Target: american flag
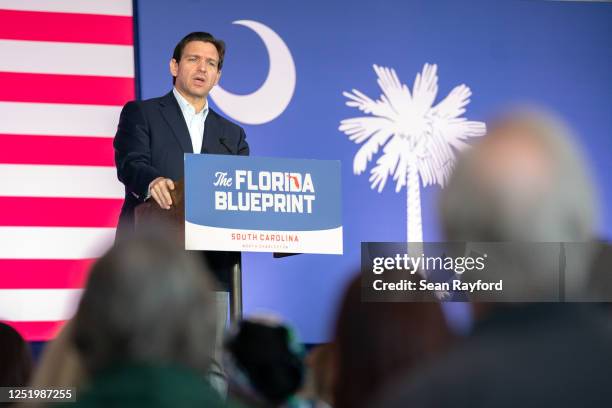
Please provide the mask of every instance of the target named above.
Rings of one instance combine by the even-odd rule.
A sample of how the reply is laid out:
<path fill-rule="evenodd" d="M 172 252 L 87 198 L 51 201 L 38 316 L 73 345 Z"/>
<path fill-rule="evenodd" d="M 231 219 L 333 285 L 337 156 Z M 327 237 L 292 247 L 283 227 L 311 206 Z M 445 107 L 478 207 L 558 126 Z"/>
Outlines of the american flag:
<path fill-rule="evenodd" d="M 73 315 L 90 265 L 112 243 L 123 194 L 122 186 L 117 180 L 114 166 L 112 142 L 122 105 L 133 98 L 135 93 L 132 0 L 0 0 L 0 320 L 11 324 L 28 340 L 47 340 L 53 337 L 63 322 Z"/>

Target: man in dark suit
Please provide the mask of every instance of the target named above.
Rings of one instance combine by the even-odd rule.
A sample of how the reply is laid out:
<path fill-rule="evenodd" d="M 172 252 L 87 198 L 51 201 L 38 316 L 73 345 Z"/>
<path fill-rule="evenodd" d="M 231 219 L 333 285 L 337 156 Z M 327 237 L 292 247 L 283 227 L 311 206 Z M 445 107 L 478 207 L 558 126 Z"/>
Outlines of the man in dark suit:
<path fill-rule="evenodd" d="M 161 97 L 127 103 L 123 108 L 114 142 L 116 166 L 119 180 L 125 185 L 125 200 L 122 208 L 117 231 L 117 240 L 127 235 L 134 229 L 134 207 L 151 198 L 163 209 L 169 210 L 173 203 L 169 192 L 175 188 L 175 182 L 184 177 L 184 153 L 198 153 L 248 155 L 249 149 L 243 129 L 210 109 L 207 100 L 208 93 L 219 82 L 225 53 L 225 43 L 208 33 L 194 32 L 184 37 L 176 46 L 169 66 L 173 79 L 174 86 L 171 92 Z M 232 266 L 240 262 L 240 252 L 203 252 L 205 261 L 216 276 L 222 289 L 227 290 Z"/>
<path fill-rule="evenodd" d="M 161 208 L 170 209 L 172 204 L 170 194 L 175 182 L 183 177 L 184 153 L 199 153 L 249 155 L 249 149 L 243 129 L 210 109 L 207 100 L 208 93 L 219 82 L 225 51 L 225 44 L 208 33 L 196 32 L 187 35 L 177 44 L 170 62 L 170 71 L 173 77 L 174 89 L 164 96 L 141 101 L 131 101 L 123 108 L 114 142 L 115 158 L 119 180 L 125 185 L 126 194 L 118 225 L 117 239 L 127 234 L 134 229 L 134 208 L 151 197 Z M 207 253 L 207 261 L 222 286 L 226 286 L 229 278 L 229 270 L 240 255 L 236 253 Z"/>

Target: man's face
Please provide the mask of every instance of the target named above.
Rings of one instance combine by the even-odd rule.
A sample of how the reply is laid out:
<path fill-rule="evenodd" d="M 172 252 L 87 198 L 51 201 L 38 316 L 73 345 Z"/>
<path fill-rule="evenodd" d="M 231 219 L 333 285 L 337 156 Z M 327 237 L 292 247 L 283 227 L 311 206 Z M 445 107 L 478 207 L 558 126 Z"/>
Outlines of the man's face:
<path fill-rule="evenodd" d="M 176 78 L 175 86 L 184 96 L 198 99 L 206 97 L 211 89 L 217 84 L 222 72 L 218 69 L 219 61 L 219 56 L 216 47 L 211 43 L 200 41 L 191 41 L 184 47 L 180 62 L 173 59 L 170 62 L 170 71 Z"/>

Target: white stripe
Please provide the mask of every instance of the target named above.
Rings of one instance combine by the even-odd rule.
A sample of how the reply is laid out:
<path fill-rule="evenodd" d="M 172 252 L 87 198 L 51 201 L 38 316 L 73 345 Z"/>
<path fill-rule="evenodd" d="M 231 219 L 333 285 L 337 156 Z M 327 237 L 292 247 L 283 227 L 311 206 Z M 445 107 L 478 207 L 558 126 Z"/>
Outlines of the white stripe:
<path fill-rule="evenodd" d="M 21 321 L 54 321 L 70 319 L 74 314 L 83 291 L 82 289 L 38 289 L 34 290 L 28 289 L 6 290 L 0 290 L 0 320 Z"/>
<path fill-rule="evenodd" d="M 101 0 L 101 1 L 87 0 L 0 0 L 0 9 L 31 11 L 59 12 L 109 15 L 132 16 L 132 0 Z"/>
<path fill-rule="evenodd" d="M 39 227 L 0 227 L 0 259 L 81 259 L 96 258 L 102 255 L 112 244 L 115 232 L 115 228 Z"/>
<path fill-rule="evenodd" d="M 250 252 L 273 252 L 296 253 L 331 254 L 343 255 L 343 226 L 323 230 L 301 231 L 248 230 L 207 226 L 185 221 L 185 249 L 191 250 L 237 251 Z M 293 241 L 288 237 L 298 238 Z"/>
<path fill-rule="evenodd" d="M 109 76 L 116 77 L 134 77 L 133 47 L 124 45 L 92 44 L 10 40 L 0 40 L 0 71 L 13 72 L 79 75 Z"/>
<path fill-rule="evenodd" d="M 32 103 L 14 102 L 0 102 L 0 133 L 10 134 L 76 136 L 114 137 L 122 108 L 118 106 L 110 106 L 63 104 Z"/>
<path fill-rule="evenodd" d="M 25 197 L 61 197 L 84 198 L 124 198 L 124 187 L 117 179 L 115 167 L 89 166 L 34 165 L 8 164 L 0 164 L 0 196 Z"/>

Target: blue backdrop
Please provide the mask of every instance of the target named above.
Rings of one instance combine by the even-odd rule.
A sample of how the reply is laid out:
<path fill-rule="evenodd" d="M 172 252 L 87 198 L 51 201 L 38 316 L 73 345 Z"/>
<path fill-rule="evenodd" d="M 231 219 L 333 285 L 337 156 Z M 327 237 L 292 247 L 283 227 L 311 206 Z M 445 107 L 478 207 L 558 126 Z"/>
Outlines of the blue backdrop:
<path fill-rule="evenodd" d="M 455 0 L 421 1 L 251 1 L 211 2 L 195 0 L 137 1 L 139 48 L 139 75 L 142 99 L 163 95 L 172 88 L 167 65 L 176 42 L 189 31 L 208 31 L 227 42 L 228 48 L 220 86 L 235 94 L 247 94 L 261 87 L 269 68 L 268 55 L 263 42 L 254 31 L 231 22 L 238 20 L 254 20 L 271 28 L 283 39 L 292 54 L 296 71 L 296 92 L 284 112 L 273 121 L 259 125 L 244 125 L 252 155 L 342 160 L 342 192 L 345 256 L 323 256 L 303 255 L 274 260 L 269 254 L 244 254 L 244 305 L 247 313 L 259 310 L 275 310 L 296 326 L 304 342 L 320 342 L 328 339 L 337 301 L 348 277 L 357 269 L 361 241 L 401 241 L 406 239 L 406 192 L 395 193 L 391 179 L 382 194 L 370 189 L 368 178 L 372 162 L 364 174 L 357 176 L 352 171 L 353 156 L 359 148 L 338 130 L 340 120 L 363 115 L 354 108 L 347 107 L 342 92 L 355 88 L 376 99 L 380 94 L 372 64 L 395 68 L 401 81 L 411 88 L 415 77 L 426 62 L 438 64 L 439 88 L 437 103 L 456 86 L 465 82 L 473 93 L 465 115 L 470 120 L 486 121 L 506 106 L 526 101 L 550 107 L 563 116 L 578 133 L 596 175 L 603 207 L 600 233 L 609 239 L 612 235 L 611 213 L 612 185 L 607 179 L 612 172 L 610 153 L 612 145 L 612 4 L 514 0 L 459 2 Z M 437 186 L 421 189 L 424 237 L 428 242 L 440 239 L 436 215 Z"/>

